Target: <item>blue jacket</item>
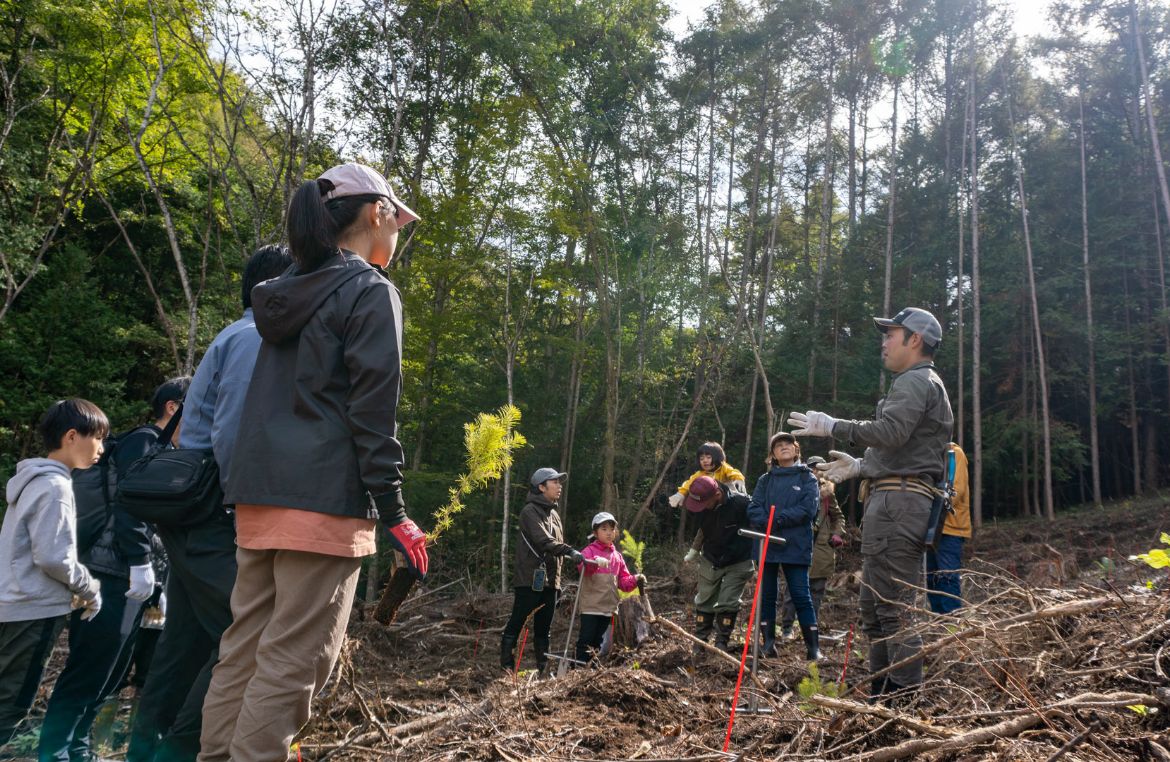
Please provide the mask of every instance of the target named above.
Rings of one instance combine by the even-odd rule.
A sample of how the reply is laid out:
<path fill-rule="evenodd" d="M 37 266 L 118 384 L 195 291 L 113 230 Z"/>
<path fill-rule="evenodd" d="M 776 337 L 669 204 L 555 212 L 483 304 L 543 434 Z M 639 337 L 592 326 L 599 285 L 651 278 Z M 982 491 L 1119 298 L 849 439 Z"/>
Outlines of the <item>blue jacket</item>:
<path fill-rule="evenodd" d="M 186 396 L 179 443 L 182 448 L 211 449 L 218 465 L 221 485 L 226 487 L 237 433 L 246 395 L 261 344 L 261 338 L 256 328 L 252 308 L 247 308 L 242 318 L 229 325 L 216 336 L 196 370 Z"/>
<path fill-rule="evenodd" d="M 782 564 L 811 565 L 814 544 L 812 523 L 817 514 L 819 503 L 819 487 L 815 477 L 806 465 L 796 465 L 788 467 L 774 466 L 757 481 L 748 510 L 753 528 L 764 532 L 771 505 L 776 507 L 771 535 L 783 537 L 788 543 L 782 547 L 770 542 L 765 562 Z M 759 558 L 761 541 L 757 541 L 754 557 Z"/>

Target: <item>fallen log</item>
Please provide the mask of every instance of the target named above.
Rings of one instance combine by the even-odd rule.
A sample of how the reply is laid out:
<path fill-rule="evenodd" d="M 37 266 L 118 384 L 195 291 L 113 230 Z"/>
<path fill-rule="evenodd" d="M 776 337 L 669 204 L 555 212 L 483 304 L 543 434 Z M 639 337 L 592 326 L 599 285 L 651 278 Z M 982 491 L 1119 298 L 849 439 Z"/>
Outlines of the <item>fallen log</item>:
<path fill-rule="evenodd" d="M 1159 698 L 1152 695 L 1122 692 L 1109 694 L 1087 693 L 1059 701 L 1045 709 L 1033 710 L 1029 714 L 1005 720 L 993 725 L 974 729 L 942 739 L 932 739 L 916 738 L 894 746 L 875 750 L 846 758 L 855 762 L 887 762 L 930 752 L 939 752 L 963 750 L 973 746 L 1001 739 L 1014 737 L 1056 714 L 1081 708 L 1124 707 L 1133 704 L 1160 705 Z"/>
<path fill-rule="evenodd" d="M 875 716 L 883 719 L 896 721 L 903 725 L 920 733 L 939 738 L 948 738 L 958 735 L 959 731 L 930 724 L 913 717 L 896 712 L 886 707 L 878 705 L 873 705 L 816 694 L 808 698 L 808 702 L 834 710 Z"/>

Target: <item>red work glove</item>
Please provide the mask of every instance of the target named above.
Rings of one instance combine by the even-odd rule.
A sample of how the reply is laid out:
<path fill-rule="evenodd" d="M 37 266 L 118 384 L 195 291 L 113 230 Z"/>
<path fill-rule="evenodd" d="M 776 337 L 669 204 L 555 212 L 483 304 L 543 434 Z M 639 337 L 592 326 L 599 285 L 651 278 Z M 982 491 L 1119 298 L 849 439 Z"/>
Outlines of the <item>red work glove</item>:
<path fill-rule="evenodd" d="M 839 548 L 845 545 L 845 540 L 839 535 L 833 534 L 830 538 L 829 542 L 831 546 L 835 548 Z"/>
<path fill-rule="evenodd" d="M 409 568 L 414 577 L 420 581 L 425 578 L 428 568 L 428 557 L 426 551 L 426 536 L 413 521 L 408 518 L 389 528 L 392 544 L 405 558 Z"/>

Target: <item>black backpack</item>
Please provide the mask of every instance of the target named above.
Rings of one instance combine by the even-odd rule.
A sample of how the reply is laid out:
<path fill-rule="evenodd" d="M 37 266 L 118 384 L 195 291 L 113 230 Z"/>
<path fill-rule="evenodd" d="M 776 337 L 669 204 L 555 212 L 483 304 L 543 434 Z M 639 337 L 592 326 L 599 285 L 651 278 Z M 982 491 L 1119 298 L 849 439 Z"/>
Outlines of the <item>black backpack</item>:
<path fill-rule="evenodd" d="M 120 434 L 107 437 L 103 443 L 104 452 L 97 463 L 85 469 L 75 469 L 72 473 L 72 484 L 76 513 L 77 550 L 79 557 L 89 551 L 101 536 L 110 519 L 117 483 L 116 453 L 118 442 L 129 434 L 147 427 L 139 427 Z"/>

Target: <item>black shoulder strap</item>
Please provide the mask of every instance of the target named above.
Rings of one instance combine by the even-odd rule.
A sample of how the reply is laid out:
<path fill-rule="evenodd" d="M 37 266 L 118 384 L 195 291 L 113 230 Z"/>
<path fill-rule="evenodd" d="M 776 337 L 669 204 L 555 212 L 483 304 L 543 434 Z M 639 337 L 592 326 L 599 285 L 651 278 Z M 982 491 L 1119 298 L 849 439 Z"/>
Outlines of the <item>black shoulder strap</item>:
<path fill-rule="evenodd" d="M 175 412 L 160 435 L 159 442 L 163 443 L 163 447 L 169 444 L 181 420 L 184 404 L 181 400 L 179 405 Z"/>

